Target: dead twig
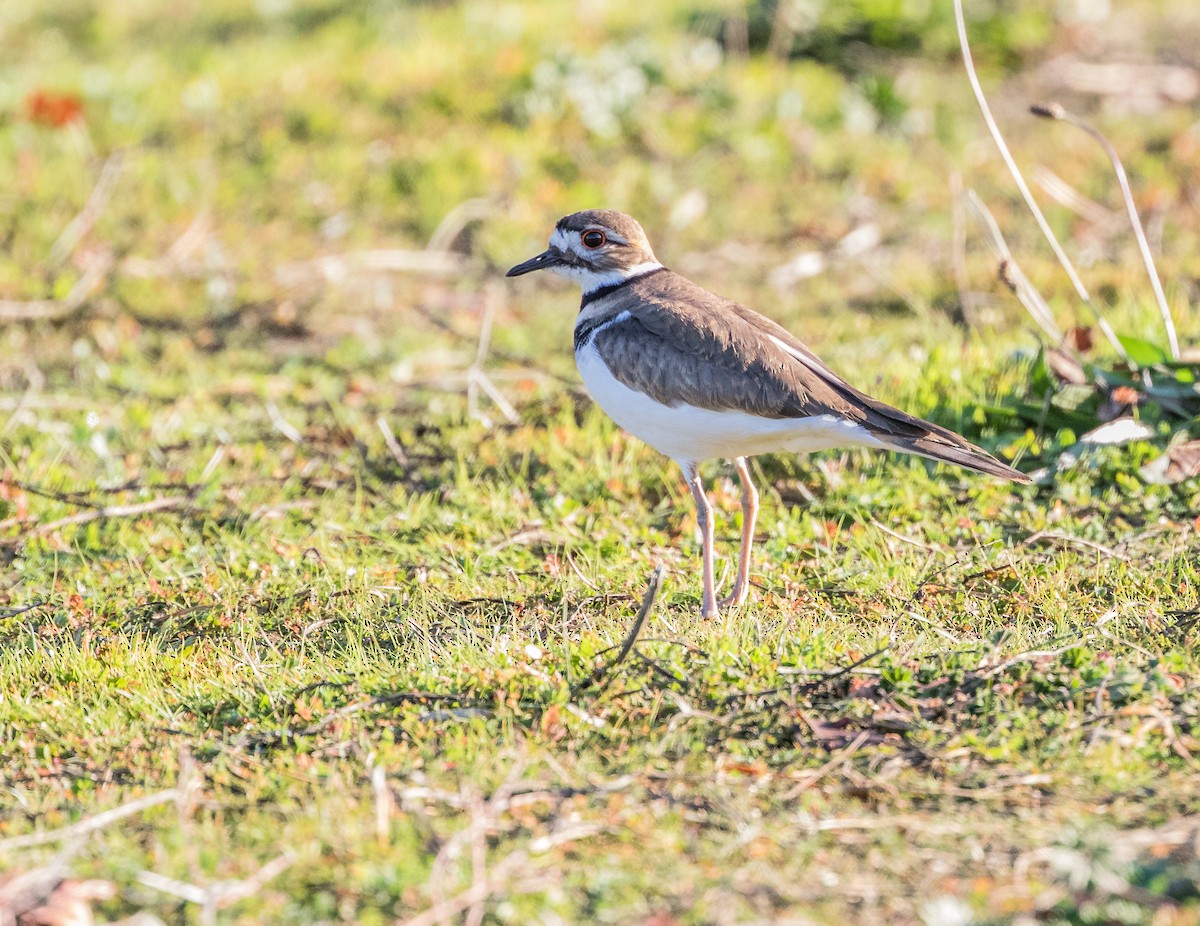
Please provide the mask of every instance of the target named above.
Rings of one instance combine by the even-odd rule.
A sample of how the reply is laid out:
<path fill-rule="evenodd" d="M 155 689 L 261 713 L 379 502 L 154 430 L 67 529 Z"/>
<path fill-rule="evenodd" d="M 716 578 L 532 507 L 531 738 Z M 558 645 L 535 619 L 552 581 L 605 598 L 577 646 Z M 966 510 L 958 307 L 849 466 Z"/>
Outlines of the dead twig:
<path fill-rule="evenodd" d="M 252 875 L 242 880 L 218 882 L 209 886 L 201 886 L 178 880 L 150 871 L 140 871 L 137 876 L 139 882 L 155 890 L 176 896 L 200 906 L 199 922 L 205 926 L 213 926 L 217 921 L 217 913 L 224 908 L 254 895 L 269 882 L 295 863 L 297 857 L 285 852 L 263 865 Z"/>
<path fill-rule="evenodd" d="M 101 286 L 112 267 L 111 254 L 103 253 L 93 259 L 65 297 L 61 299 L 45 299 L 25 301 L 13 300 L 0 300 L 0 321 L 60 321 L 76 313 Z"/>
<path fill-rule="evenodd" d="M 121 820 L 155 806 L 184 798 L 188 787 L 176 787 L 150 794 L 117 807 L 86 818 L 74 824 L 59 829 L 11 837 L 0 841 L 0 853 L 71 840 L 77 840 Z"/>
<path fill-rule="evenodd" d="M 40 600 L 24 606 L 0 611 L 0 620 L 9 619 L 45 606 L 50 602 Z"/>

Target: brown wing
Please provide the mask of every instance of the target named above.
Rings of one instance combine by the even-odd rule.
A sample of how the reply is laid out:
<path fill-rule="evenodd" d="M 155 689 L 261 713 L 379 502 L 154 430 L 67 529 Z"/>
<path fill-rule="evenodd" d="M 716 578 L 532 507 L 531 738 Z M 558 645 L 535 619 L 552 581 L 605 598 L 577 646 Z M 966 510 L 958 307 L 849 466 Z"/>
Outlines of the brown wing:
<path fill-rule="evenodd" d="M 626 320 L 601 328 L 594 336 L 594 344 L 617 379 L 667 405 L 685 404 L 713 410 L 736 410 L 773 419 L 830 415 L 859 424 L 898 450 L 924 455 L 1019 481 L 1029 481 L 1022 475 L 945 428 L 915 417 L 868 396 L 843 381 L 786 329 L 745 307 L 710 293 L 677 274 L 665 271 L 631 283 L 614 295 L 604 314 L 613 319 L 628 311 Z"/>

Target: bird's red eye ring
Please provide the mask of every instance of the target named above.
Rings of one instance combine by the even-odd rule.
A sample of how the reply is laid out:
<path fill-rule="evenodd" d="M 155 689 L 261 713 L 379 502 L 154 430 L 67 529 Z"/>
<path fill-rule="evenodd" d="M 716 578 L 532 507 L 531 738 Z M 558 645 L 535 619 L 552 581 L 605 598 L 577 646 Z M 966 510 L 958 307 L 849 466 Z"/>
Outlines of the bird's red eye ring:
<path fill-rule="evenodd" d="M 607 239 L 603 232 L 596 230 L 588 230 L 581 237 L 582 242 L 588 249 L 596 249 L 604 245 Z"/>

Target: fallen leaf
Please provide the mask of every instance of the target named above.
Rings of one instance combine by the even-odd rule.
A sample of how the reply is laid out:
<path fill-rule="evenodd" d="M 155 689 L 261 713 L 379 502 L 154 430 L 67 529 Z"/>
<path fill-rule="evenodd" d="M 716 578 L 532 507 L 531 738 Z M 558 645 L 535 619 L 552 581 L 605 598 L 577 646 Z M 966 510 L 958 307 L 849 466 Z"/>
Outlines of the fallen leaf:
<path fill-rule="evenodd" d="M 1138 403 L 1141 394 L 1135 389 L 1129 386 L 1119 386 L 1113 389 L 1110 396 L 1113 402 L 1125 405 L 1134 405 Z"/>
<path fill-rule="evenodd" d="M 1166 485 L 1176 484 L 1190 478 L 1200 475 L 1200 439 L 1177 444 L 1169 448 L 1166 453 L 1142 467 L 1139 472 L 1142 478 L 1148 483 Z"/>
<path fill-rule="evenodd" d="M 1061 383 L 1077 385 L 1084 385 L 1089 381 L 1083 365 L 1067 352 L 1058 348 L 1050 348 L 1046 355 L 1046 362 L 1056 379 Z"/>
<path fill-rule="evenodd" d="M 48 895 L 36 906 L 21 913 L 16 918 L 17 926 L 92 926 L 95 922 L 91 906 L 96 902 L 110 899 L 116 895 L 116 886 L 111 881 L 66 879 L 59 882 Z"/>
<path fill-rule="evenodd" d="M 54 128 L 59 128 L 83 119 L 82 100 L 75 94 L 37 89 L 33 91 L 25 98 L 24 105 L 26 118 L 32 123 Z"/>
<path fill-rule="evenodd" d="M 1130 417 L 1123 417 L 1104 424 L 1082 435 L 1079 440 L 1080 444 L 1099 446 L 1117 445 L 1127 443 L 1135 440 L 1146 439 L 1153 436 L 1154 429 Z"/>
<path fill-rule="evenodd" d="M 1063 344 L 1082 354 L 1088 353 L 1094 345 L 1094 341 L 1091 328 L 1077 326 L 1067 330 Z"/>

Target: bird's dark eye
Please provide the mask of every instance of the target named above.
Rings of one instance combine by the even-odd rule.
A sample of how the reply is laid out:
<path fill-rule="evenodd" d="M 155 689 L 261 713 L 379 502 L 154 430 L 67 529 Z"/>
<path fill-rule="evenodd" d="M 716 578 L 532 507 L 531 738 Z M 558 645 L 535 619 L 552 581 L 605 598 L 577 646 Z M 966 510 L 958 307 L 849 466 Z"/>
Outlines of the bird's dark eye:
<path fill-rule="evenodd" d="M 602 246 L 606 241 L 606 237 L 603 232 L 595 230 L 591 230 L 584 233 L 581 238 L 583 244 L 590 249 L 596 249 Z"/>

